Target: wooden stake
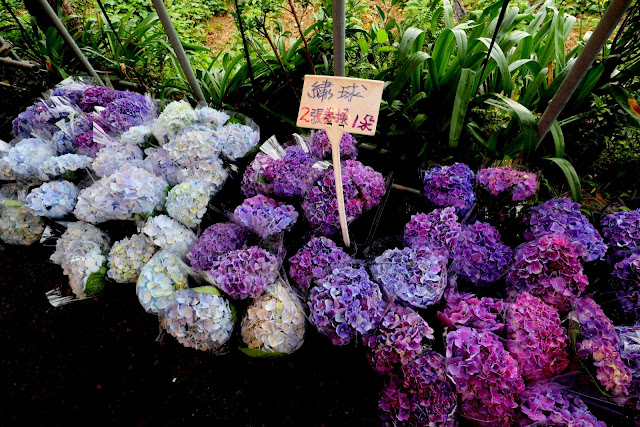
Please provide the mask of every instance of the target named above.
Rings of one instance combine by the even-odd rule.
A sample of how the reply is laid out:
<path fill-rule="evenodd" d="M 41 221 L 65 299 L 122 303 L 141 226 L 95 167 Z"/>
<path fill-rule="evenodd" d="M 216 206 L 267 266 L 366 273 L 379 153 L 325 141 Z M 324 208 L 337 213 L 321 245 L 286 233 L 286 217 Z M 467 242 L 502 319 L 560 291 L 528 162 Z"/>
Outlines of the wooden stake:
<path fill-rule="evenodd" d="M 343 190 L 343 184 L 341 168 L 340 147 L 340 143 L 344 132 L 341 128 L 333 127 L 328 127 L 326 131 L 332 150 L 333 165 L 336 188 L 336 194 L 338 206 L 339 219 L 341 227 L 343 239 L 346 247 L 350 247 L 350 241 L 347 222 L 345 204 Z"/>

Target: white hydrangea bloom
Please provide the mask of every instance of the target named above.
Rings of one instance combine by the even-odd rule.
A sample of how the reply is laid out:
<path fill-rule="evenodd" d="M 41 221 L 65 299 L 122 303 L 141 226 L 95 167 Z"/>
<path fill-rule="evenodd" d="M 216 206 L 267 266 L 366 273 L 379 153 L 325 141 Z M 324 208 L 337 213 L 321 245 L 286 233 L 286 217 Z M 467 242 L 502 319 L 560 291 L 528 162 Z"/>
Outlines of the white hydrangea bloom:
<path fill-rule="evenodd" d="M 165 204 L 165 208 L 169 216 L 190 228 L 193 228 L 200 224 L 203 216 L 206 212 L 210 197 L 209 187 L 205 182 L 196 180 L 189 180 L 173 187 L 168 193 Z"/>
<path fill-rule="evenodd" d="M 136 293 L 141 304 L 148 313 L 156 313 L 163 312 L 171 301 L 173 301 L 175 291 L 182 289 L 187 287 L 188 277 L 186 266 L 174 252 L 170 251 L 160 251 L 153 256 L 149 262 L 145 264 L 141 270 L 136 286 Z"/>
<path fill-rule="evenodd" d="M 184 257 L 197 238 L 195 234 L 180 223 L 173 219 L 165 215 L 160 215 L 149 218 L 142 229 L 143 233 L 151 238 L 154 244 L 165 250 L 170 250 L 176 252 L 180 257 Z"/>
<path fill-rule="evenodd" d="M 111 249 L 108 256 L 108 267 L 107 276 L 119 283 L 132 283 L 137 282 L 141 268 L 151 259 L 157 248 L 148 237 L 142 234 L 135 234 L 115 243 Z"/>

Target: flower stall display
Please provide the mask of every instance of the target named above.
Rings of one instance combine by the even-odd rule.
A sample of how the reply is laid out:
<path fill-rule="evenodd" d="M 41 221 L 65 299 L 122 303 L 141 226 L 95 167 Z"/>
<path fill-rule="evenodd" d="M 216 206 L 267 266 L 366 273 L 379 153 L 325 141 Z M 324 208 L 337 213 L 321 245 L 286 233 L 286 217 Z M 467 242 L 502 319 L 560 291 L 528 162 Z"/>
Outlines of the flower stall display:
<path fill-rule="evenodd" d="M 467 165 L 462 163 L 457 163 L 451 166 L 443 166 L 439 165 L 426 172 L 424 178 L 424 194 L 427 200 L 438 208 L 453 207 L 458 215 L 463 217 L 471 208 L 475 202 L 476 198 L 473 188 L 475 181 L 475 175 Z"/>
<path fill-rule="evenodd" d="M 502 167 L 489 168 L 478 171 L 477 176 L 478 183 L 492 195 L 498 195 L 504 192 L 510 192 L 512 201 L 522 201 L 534 195 L 538 187 L 538 177 L 535 173 L 519 171 L 504 166 Z"/>
<path fill-rule="evenodd" d="M 345 253 L 343 249 L 338 247 L 333 241 L 325 237 L 321 236 L 310 239 L 294 256 L 289 259 L 290 267 L 289 274 L 298 286 L 298 287 L 305 295 L 315 283 L 330 274 L 333 270 L 348 266 L 352 263 L 351 257 Z"/>

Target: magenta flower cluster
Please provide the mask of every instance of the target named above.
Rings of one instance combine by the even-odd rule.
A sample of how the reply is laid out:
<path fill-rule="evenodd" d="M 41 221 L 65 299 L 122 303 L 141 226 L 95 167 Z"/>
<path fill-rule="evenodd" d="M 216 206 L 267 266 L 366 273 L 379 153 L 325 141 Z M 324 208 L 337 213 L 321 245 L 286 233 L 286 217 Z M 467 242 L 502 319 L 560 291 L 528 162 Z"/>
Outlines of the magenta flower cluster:
<path fill-rule="evenodd" d="M 297 284 L 299 288 L 306 294 L 310 287 L 314 285 L 316 281 L 322 279 L 329 274 L 336 268 L 340 269 L 351 264 L 352 258 L 348 255 L 330 239 L 321 236 L 313 238 L 308 242 L 293 256 L 289 259 L 290 267 L 289 272 L 290 276 Z"/>
<path fill-rule="evenodd" d="M 92 112 L 96 106 L 105 107 L 116 99 L 120 94 L 120 92 L 108 87 L 97 86 L 87 88 L 83 93 L 79 105 L 84 112 Z"/>
<path fill-rule="evenodd" d="M 505 303 L 500 299 L 489 298 L 487 297 L 479 298 L 472 294 L 449 292 L 448 290 L 446 296 L 447 305 L 443 312 L 438 312 L 437 316 L 441 323 L 450 330 L 454 330 L 463 327 L 470 327 L 479 330 L 486 330 L 500 334 L 504 328 L 503 314 L 505 307 Z"/>
<path fill-rule="evenodd" d="M 314 156 L 321 159 L 331 156 L 332 151 L 330 142 L 327 135 L 326 131 L 323 130 L 319 130 L 312 135 L 310 143 L 310 149 Z M 344 133 L 339 144 L 341 161 L 350 160 L 355 160 L 358 154 L 355 137 L 348 133 Z"/>
<path fill-rule="evenodd" d="M 514 302 L 508 305 L 506 317 L 507 348 L 510 353 L 518 362 L 523 378 L 528 381 L 537 381 L 557 375 L 563 372 L 569 364 L 569 358 L 566 348 L 568 338 L 566 330 L 562 326 L 558 311 L 538 298 L 527 293 L 521 293 Z"/>
<path fill-rule="evenodd" d="M 535 194 L 538 186 L 538 177 L 535 173 L 518 171 L 508 167 L 498 167 L 480 170 L 477 175 L 478 183 L 493 195 L 497 195 L 506 191 L 511 191 L 513 201 L 521 201 Z"/>
<path fill-rule="evenodd" d="M 259 194 L 251 198 L 247 199 L 239 206 L 234 210 L 234 216 L 239 220 L 242 225 L 263 238 L 267 238 L 273 235 L 289 229 L 294 225 L 298 217 L 298 213 L 293 206 L 280 203 L 261 194 Z"/>
<path fill-rule="evenodd" d="M 585 363 L 592 364 L 595 368 L 597 381 L 614 396 L 628 395 L 628 387 L 632 381 L 631 372 L 621 358 L 619 350 L 619 339 L 614 326 L 610 319 L 606 316 L 599 305 L 589 297 L 584 297 L 577 300 L 571 316 L 572 320 L 578 323 L 579 332 L 575 344 L 577 356 Z"/>
<path fill-rule="evenodd" d="M 312 288 L 309 297 L 308 305 L 310 309 L 309 321 L 317 327 L 318 331 L 329 338 L 334 345 L 347 345 L 357 333 L 363 335 L 375 329 L 384 312 L 385 306 L 379 287 L 369 279 L 367 272 L 364 268 L 356 269 L 349 267 L 336 269 L 329 275 L 318 281 L 318 285 Z"/>
<path fill-rule="evenodd" d="M 508 277 L 508 282 L 516 292 L 528 291 L 562 312 L 568 311 L 572 302 L 584 291 L 588 283 L 588 278 L 583 273 L 583 267 L 580 261 L 578 252 L 567 236 L 560 234 L 546 235 L 519 246 L 515 252 L 515 260 Z"/>
<path fill-rule="evenodd" d="M 385 294 L 392 299 L 397 299 L 414 307 L 423 308 L 436 303 L 440 300 L 446 286 L 446 257 L 426 247 L 416 247 L 418 248 L 389 249 L 380 256 L 376 258 L 371 270 L 374 279 L 380 283 Z"/>
<path fill-rule="evenodd" d="M 258 247 L 253 246 L 245 249 L 239 249 L 225 253 L 212 263 L 212 267 L 207 273 L 208 277 L 215 285 L 232 298 L 243 299 L 248 297 L 255 298 L 261 295 L 266 288 L 274 283 L 278 275 L 279 266 L 276 257 L 272 254 Z"/>
<path fill-rule="evenodd" d="M 467 165 L 462 163 L 456 163 L 451 166 L 443 166 L 439 165 L 427 171 L 424 177 L 424 186 L 425 196 L 435 207 L 451 207 L 455 208 L 457 214 L 463 216 L 471 209 L 476 198 L 473 188 L 475 181 L 475 175 Z"/>
<path fill-rule="evenodd" d="M 391 374 L 399 371 L 401 367 L 417 357 L 422 350 L 423 342 L 434 339 L 433 330 L 423 318 L 411 308 L 391 303 L 386 313 L 380 322 L 378 328 L 365 336 L 363 340 L 368 349 L 368 358 L 373 368 L 380 374 Z"/>
<path fill-rule="evenodd" d="M 633 211 L 626 211 L 618 212 L 605 216 L 602 221 L 603 231 L 604 237 L 609 240 L 609 246 L 614 249 L 618 250 L 623 249 L 632 249 L 640 246 L 640 208 Z"/>
<path fill-rule="evenodd" d="M 88 131 L 84 132 L 77 135 L 73 142 L 73 144 L 81 154 L 91 157 L 95 158 L 98 152 L 102 147 L 95 142 L 93 136 L 93 129 Z"/>
<path fill-rule="evenodd" d="M 513 252 L 509 247 L 502 243 L 498 230 L 494 227 L 487 223 L 477 221 L 469 226 L 465 226 L 459 234 L 454 250 L 452 269 L 461 277 L 476 285 L 483 286 L 493 282 L 505 274 L 513 259 Z"/>
<path fill-rule="evenodd" d="M 250 233 L 244 228 L 233 223 L 218 223 L 212 225 L 206 229 L 198 239 L 187 255 L 190 265 L 197 270 L 204 271 L 210 270 L 219 257 L 228 252 L 234 251 L 242 248 L 247 244 Z"/>
<path fill-rule="evenodd" d="M 405 246 L 412 247 L 426 246 L 435 251 L 439 251 L 443 254 L 449 255 L 453 250 L 457 242 L 458 235 L 462 228 L 457 216 L 453 207 L 449 207 L 442 209 L 436 209 L 428 214 L 420 213 L 413 215 L 410 220 L 406 225 L 404 231 L 404 242 Z"/>
<path fill-rule="evenodd" d="M 455 382 L 461 403 L 460 412 L 463 416 L 471 420 L 502 425 L 509 425 L 514 418 L 514 410 L 517 406 L 516 399 L 523 392 L 525 387 L 517 362 L 504 347 L 498 336 L 491 332 L 481 331 L 466 327 L 462 327 L 447 334 L 446 360 L 448 371 Z"/>
<path fill-rule="evenodd" d="M 392 378 L 382 391 L 378 402 L 380 418 L 384 426 L 435 426 L 452 427 L 456 425 L 455 414 L 457 401 L 455 388 L 447 374 L 444 357 L 435 351 L 428 351 L 402 367 L 403 375 Z"/>
<path fill-rule="evenodd" d="M 532 208 L 528 216 L 529 228 L 524 237 L 530 240 L 549 234 L 566 234 L 579 252 L 586 262 L 604 258 L 607 248 L 600 234 L 584 215 L 580 211 L 580 205 L 567 198 L 559 198 L 550 200 Z"/>

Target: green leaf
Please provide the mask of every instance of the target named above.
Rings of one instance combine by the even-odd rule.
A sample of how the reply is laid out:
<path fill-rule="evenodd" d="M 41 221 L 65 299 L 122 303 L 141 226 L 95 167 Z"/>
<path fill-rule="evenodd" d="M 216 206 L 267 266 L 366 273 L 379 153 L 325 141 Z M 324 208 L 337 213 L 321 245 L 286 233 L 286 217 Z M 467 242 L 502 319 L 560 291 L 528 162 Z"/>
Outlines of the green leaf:
<path fill-rule="evenodd" d="M 616 85 L 606 85 L 605 88 L 611 96 L 619 105 L 639 127 L 640 125 L 640 114 L 634 111 L 629 104 L 629 99 L 634 99 L 630 92 L 624 88 Z"/>
<path fill-rule="evenodd" d="M 199 286 L 201 287 L 192 288 L 194 291 L 202 293 L 210 294 L 214 295 L 219 296 L 222 294 L 220 292 L 216 287 L 212 286 Z"/>
<path fill-rule="evenodd" d="M 363 55 L 367 55 L 369 51 L 370 46 L 368 42 L 363 38 L 359 38 L 358 41 L 361 51 Z"/>
<path fill-rule="evenodd" d="M 578 176 L 574 168 L 570 162 L 565 159 L 557 158 L 547 158 L 545 159 L 553 162 L 561 169 L 564 174 L 571 189 L 572 197 L 575 202 L 580 203 L 581 201 L 581 184 Z"/>
<path fill-rule="evenodd" d="M 404 33 L 399 45 L 398 50 L 398 63 L 403 63 L 413 52 L 421 51 L 424 43 L 425 36 L 424 31 L 414 27 L 409 27 Z"/>
<path fill-rule="evenodd" d="M 247 348 L 240 347 L 239 350 L 245 354 L 251 357 L 260 358 L 272 358 L 286 356 L 288 353 L 272 352 L 268 352 L 261 350 L 257 349 Z"/>
<path fill-rule="evenodd" d="M 389 40 L 387 39 L 389 38 L 387 32 L 383 29 L 381 29 L 377 31 L 376 36 L 377 42 L 381 44 Z"/>
<path fill-rule="evenodd" d="M 562 130 L 560 124 L 556 119 L 551 127 L 551 133 L 554 141 L 555 149 L 555 157 L 560 158 L 564 158 L 565 148 L 565 142 Z"/>
<path fill-rule="evenodd" d="M 106 266 L 102 266 L 98 271 L 91 274 L 89 276 L 87 279 L 86 285 L 84 290 L 84 294 L 88 297 L 92 297 L 98 295 L 104 288 L 104 280 L 107 270 Z"/>
<path fill-rule="evenodd" d="M 467 68 L 462 69 L 460 79 L 457 87 L 451 119 L 449 137 L 449 147 L 453 149 L 457 147 L 459 142 L 459 138 L 464 125 L 467 109 L 472 95 L 473 83 L 475 78 L 476 72 Z"/>
<path fill-rule="evenodd" d="M 430 57 L 426 52 L 419 51 L 410 55 L 406 61 L 403 64 L 389 88 L 389 94 L 388 103 L 392 103 L 400 93 L 414 71 L 426 61 Z"/>

